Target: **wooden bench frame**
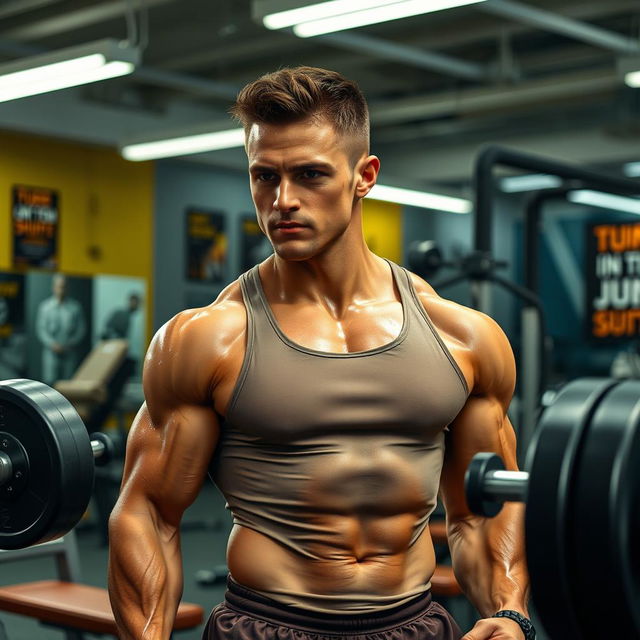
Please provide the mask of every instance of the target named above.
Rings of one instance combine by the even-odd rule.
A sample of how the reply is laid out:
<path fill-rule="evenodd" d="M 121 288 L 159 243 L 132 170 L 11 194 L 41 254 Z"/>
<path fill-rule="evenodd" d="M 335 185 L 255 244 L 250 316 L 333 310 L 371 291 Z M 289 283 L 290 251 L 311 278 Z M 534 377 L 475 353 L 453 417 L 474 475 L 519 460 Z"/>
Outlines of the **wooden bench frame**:
<path fill-rule="evenodd" d="M 117 637 L 118 633 L 107 590 L 103 588 L 82 584 L 79 555 L 74 531 L 62 538 L 26 549 L 6 551 L 0 551 L 0 562 L 55 555 L 59 580 L 43 580 L 0 587 L 0 609 L 9 612 L 36 619 L 43 625 L 56 627 L 65 632 L 67 640 L 84 640 L 83 632 L 110 635 Z M 203 622 L 204 609 L 196 604 L 180 603 L 173 631 L 195 628 Z"/>

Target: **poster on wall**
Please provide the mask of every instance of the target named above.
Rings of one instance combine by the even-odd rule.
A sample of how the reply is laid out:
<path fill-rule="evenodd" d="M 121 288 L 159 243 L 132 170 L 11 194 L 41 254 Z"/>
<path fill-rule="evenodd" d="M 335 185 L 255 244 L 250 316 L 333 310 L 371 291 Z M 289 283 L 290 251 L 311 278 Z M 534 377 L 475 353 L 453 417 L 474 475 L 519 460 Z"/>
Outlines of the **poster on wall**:
<path fill-rule="evenodd" d="M 586 261 L 587 269 L 586 303 L 587 335 L 592 340 L 608 343 L 640 337 L 640 223 L 603 223 L 587 225 Z"/>
<path fill-rule="evenodd" d="M 263 233 L 258 224 L 255 214 L 243 214 L 240 218 L 241 232 L 240 234 L 241 242 L 240 266 L 242 274 L 264 260 L 273 253 L 273 249 L 268 239 Z"/>
<path fill-rule="evenodd" d="M 0 273 L 0 380 L 8 379 L 25 376 L 27 360 L 26 349 L 26 337 L 24 323 L 24 276 L 20 274 L 6 273 Z"/>
<path fill-rule="evenodd" d="M 57 240 L 59 221 L 59 197 L 57 192 L 52 189 L 19 185 L 13 185 L 12 190 L 12 201 L 11 218 L 13 242 L 13 264 L 17 267 L 35 267 L 45 269 L 54 270 L 58 264 L 57 249 Z"/>
<path fill-rule="evenodd" d="M 225 229 L 225 217 L 223 213 L 218 211 L 208 211 L 196 208 L 189 208 L 186 215 L 186 279 L 197 281 L 217 283 L 224 282 L 227 276 L 227 257 L 228 241 Z"/>

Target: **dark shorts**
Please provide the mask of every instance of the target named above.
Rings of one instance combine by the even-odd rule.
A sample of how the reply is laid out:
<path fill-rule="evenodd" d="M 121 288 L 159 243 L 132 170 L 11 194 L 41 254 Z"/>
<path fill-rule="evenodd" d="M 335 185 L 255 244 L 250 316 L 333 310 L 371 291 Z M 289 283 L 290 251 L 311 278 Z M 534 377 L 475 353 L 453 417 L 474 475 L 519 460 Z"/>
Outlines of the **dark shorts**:
<path fill-rule="evenodd" d="M 399 607 L 364 616 L 324 614 L 300 609 L 281 604 L 245 588 L 229 579 L 225 600 L 213 610 L 203 634 L 203 640 L 329 640 L 335 638 L 346 640 L 459 640 L 463 635 L 456 623 L 443 607 L 432 601 L 431 594 L 427 593 Z"/>

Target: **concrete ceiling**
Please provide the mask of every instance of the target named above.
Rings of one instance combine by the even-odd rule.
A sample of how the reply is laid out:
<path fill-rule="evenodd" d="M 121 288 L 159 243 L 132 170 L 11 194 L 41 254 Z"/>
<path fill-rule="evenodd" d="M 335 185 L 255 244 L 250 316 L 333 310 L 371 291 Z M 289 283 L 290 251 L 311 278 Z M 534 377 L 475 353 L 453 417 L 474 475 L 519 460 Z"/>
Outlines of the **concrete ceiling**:
<path fill-rule="evenodd" d="M 160 132 L 224 121 L 236 89 L 263 73 L 287 65 L 307 64 L 336 69 L 359 82 L 371 105 L 373 151 L 382 156 L 384 181 L 402 186 L 425 185 L 451 189 L 468 181 L 474 156 L 483 143 L 497 142 L 575 162 L 619 164 L 628 160 L 640 160 L 640 90 L 626 89 L 615 68 L 620 56 L 640 55 L 640 2 L 636 0 L 495 0 L 316 38 L 300 39 L 289 33 L 270 32 L 252 18 L 251 0 L 0 0 L 0 60 L 9 61 L 35 52 L 52 50 L 103 38 L 140 38 L 145 46 L 142 68 L 131 77 L 0 104 L 0 127 L 115 147 L 126 139 L 157 136 Z M 191 156 L 194 161 L 238 168 L 245 167 L 241 149 Z M 138 29 L 134 29 L 130 8 L 134 8 Z"/>

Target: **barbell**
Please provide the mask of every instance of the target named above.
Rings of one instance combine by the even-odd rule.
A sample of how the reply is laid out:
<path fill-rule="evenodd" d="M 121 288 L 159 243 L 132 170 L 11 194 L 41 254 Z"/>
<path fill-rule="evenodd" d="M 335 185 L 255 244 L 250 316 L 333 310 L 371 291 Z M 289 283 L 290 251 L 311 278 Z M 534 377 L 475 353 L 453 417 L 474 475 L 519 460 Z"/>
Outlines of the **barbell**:
<path fill-rule="evenodd" d="M 640 380 L 578 379 L 565 386 L 542 416 L 527 454 L 523 472 L 507 471 L 501 459 L 493 454 L 479 454 L 472 459 L 465 478 L 467 501 L 472 512 L 488 517 L 496 516 L 505 501 L 526 501 L 525 525 L 526 549 L 533 604 L 545 629 L 553 639 L 600 640 L 607 638 L 640 638 Z"/>
<path fill-rule="evenodd" d="M 0 381 L 0 549 L 19 549 L 50 540 L 65 534 L 79 522 L 88 505 L 93 488 L 95 464 L 105 464 L 112 458 L 113 446 L 110 439 L 103 433 L 88 434 L 84 423 L 69 401 L 57 391 L 40 382 L 24 379 Z"/>

